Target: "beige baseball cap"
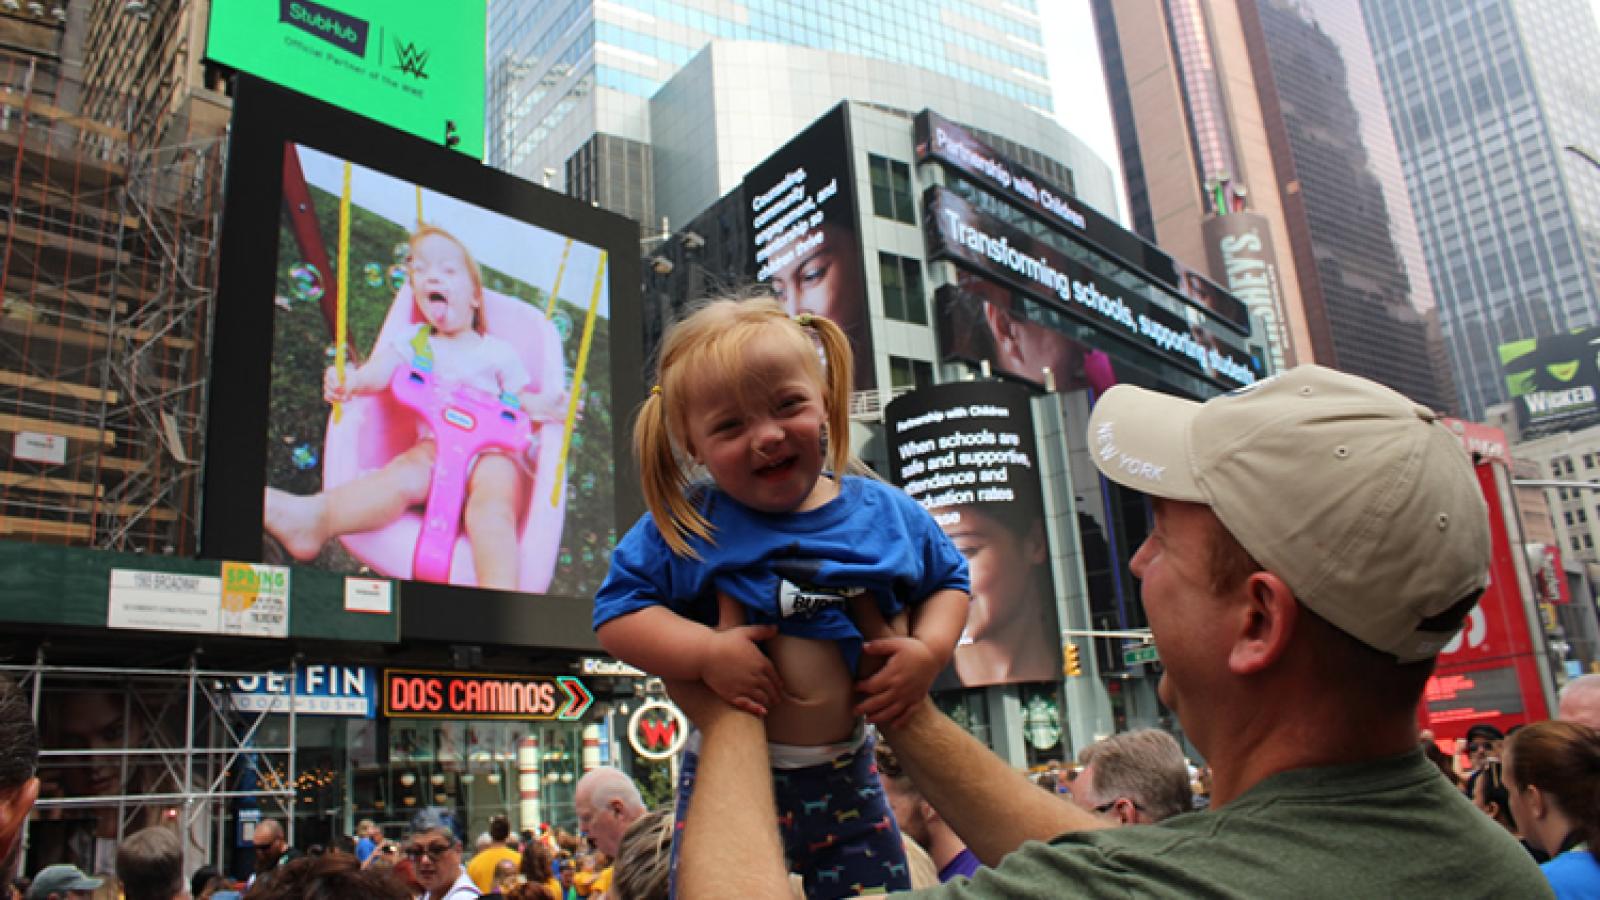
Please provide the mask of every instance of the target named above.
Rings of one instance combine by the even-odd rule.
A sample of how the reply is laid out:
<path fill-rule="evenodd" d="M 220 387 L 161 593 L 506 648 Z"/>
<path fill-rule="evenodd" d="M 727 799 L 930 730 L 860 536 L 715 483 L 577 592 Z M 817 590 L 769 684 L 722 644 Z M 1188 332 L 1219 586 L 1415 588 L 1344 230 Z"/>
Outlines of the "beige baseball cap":
<path fill-rule="evenodd" d="M 1431 658 L 1458 632 L 1473 597 L 1487 585 L 1491 546 L 1487 509 L 1469 459 L 1457 436 L 1431 410 L 1369 380 L 1307 364 L 1203 404 L 1126 385 L 1114 386 L 1099 399 L 1090 417 L 1088 441 L 1095 464 L 1107 478 L 1129 488 L 1162 498 L 1206 504 L 1257 562 L 1283 579 L 1306 607 L 1363 642 L 1407 662 Z"/>

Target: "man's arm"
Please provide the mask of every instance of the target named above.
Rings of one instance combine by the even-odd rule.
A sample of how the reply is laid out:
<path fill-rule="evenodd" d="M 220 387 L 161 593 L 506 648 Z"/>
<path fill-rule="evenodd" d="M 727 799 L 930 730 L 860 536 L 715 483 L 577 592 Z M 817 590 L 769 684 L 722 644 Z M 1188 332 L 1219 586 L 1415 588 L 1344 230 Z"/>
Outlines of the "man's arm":
<path fill-rule="evenodd" d="M 1064 832 L 1108 828 L 1110 824 L 1039 788 L 947 717 L 929 700 L 925 700 L 900 724 L 882 728 L 898 759 L 924 797 L 984 864 L 992 867 L 1027 840 L 1048 840 Z"/>
<path fill-rule="evenodd" d="M 765 731 L 762 720 L 731 707 L 700 682 L 668 682 L 672 700 L 689 715 L 701 732 L 701 749 L 688 815 L 679 835 L 678 895 L 696 898 L 785 898 L 791 896 L 779 833 Z"/>

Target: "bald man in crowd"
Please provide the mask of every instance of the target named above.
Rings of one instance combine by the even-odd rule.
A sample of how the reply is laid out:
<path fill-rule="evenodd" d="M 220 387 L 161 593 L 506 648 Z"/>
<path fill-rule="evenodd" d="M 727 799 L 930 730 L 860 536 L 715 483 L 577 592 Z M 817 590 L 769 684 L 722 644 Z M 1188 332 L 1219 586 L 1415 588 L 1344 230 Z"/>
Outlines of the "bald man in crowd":
<path fill-rule="evenodd" d="M 646 808 L 632 778 L 622 771 L 608 767 L 599 767 L 585 774 L 578 782 L 574 797 L 574 805 L 580 830 L 590 838 L 601 852 L 614 861 L 618 855 L 623 836 L 629 826 L 645 814 Z M 613 876 L 612 867 L 608 866 L 596 878 L 591 889 L 592 894 L 609 891 Z"/>
<path fill-rule="evenodd" d="M 1578 722 L 1600 730 L 1600 674 L 1587 674 L 1571 681 L 1560 692 L 1557 719 Z"/>

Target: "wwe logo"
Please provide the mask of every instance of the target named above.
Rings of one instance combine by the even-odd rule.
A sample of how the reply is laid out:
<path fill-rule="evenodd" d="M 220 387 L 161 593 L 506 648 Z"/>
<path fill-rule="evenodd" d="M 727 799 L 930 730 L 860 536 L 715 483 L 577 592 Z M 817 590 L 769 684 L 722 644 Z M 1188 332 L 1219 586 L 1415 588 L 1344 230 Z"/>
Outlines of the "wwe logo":
<path fill-rule="evenodd" d="M 397 37 L 394 43 L 396 53 L 399 58 L 399 63 L 396 68 L 419 79 L 427 79 L 425 68 L 430 51 L 420 49 L 413 43 L 402 43 Z"/>

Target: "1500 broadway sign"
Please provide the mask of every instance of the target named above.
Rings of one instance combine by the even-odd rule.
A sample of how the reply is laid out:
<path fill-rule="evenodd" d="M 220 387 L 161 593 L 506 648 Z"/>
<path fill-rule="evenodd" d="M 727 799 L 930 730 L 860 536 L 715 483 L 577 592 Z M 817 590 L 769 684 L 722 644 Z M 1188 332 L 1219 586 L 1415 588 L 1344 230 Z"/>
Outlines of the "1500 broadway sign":
<path fill-rule="evenodd" d="M 980 213 L 952 193 L 933 186 L 924 197 L 924 226 L 930 255 L 947 258 L 1008 283 L 1140 345 L 1154 349 L 1208 376 L 1236 386 L 1252 384 L 1258 379 L 1255 361 L 1218 341 L 1205 330 L 1192 328 L 1176 315 L 1138 296 L 1125 296 L 1121 288 L 1097 276 L 1086 267 L 1004 223 Z"/>

